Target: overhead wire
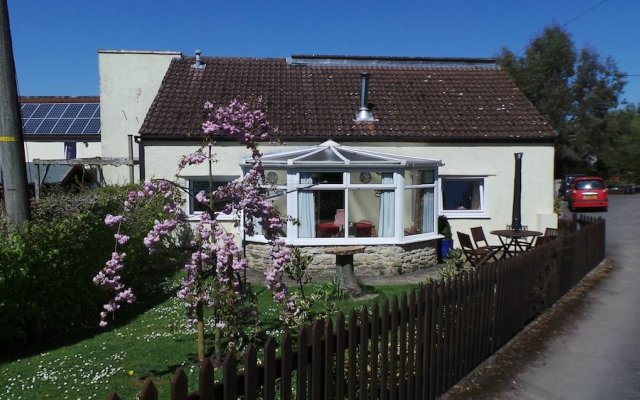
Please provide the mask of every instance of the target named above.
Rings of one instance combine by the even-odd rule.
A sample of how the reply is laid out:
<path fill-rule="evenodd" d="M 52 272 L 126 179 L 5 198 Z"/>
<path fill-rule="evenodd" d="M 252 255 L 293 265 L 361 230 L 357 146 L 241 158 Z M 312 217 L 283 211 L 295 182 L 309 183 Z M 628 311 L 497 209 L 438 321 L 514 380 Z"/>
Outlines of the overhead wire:
<path fill-rule="evenodd" d="M 559 26 L 564 27 L 577 20 L 609 1 L 610 0 L 603 0 L 586 10 L 576 16 L 571 18 L 567 21 Z M 520 49 L 516 54 L 521 55 L 523 51 L 527 48 L 528 45 L 526 45 Z"/>

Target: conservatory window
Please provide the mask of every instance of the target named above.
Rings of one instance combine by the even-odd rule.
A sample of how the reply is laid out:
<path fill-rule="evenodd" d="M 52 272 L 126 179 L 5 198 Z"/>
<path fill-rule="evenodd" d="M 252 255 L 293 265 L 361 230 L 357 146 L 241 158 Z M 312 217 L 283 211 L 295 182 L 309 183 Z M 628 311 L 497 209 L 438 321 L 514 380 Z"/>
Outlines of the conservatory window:
<path fill-rule="evenodd" d="M 435 186 L 435 171 L 431 170 L 405 170 L 404 209 L 404 234 L 408 236 L 435 232 L 436 211 L 434 198 Z"/>
<path fill-rule="evenodd" d="M 315 238 L 395 237 L 395 199 L 396 193 L 393 172 L 375 172 L 363 171 L 352 173 L 317 172 L 300 172 L 297 199 L 298 237 L 302 239 Z"/>
<path fill-rule="evenodd" d="M 391 243 L 407 243 L 435 238 L 437 207 L 437 168 L 442 165 L 442 161 L 411 156 L 377 152 L 344 146 L 329 140 L 317 146 L 294 148 L 281 152 L 264 155 L 262 160 L 265 171 L 264 185 L 281 195 L 272 198 L 281 214 L 293 217 L 288 223 L 287 242 L 296 245 L 386 244 Z M 244 168 L 250 167 L 255 161 L 248 156 L 240 162 Z M 255 240 L 265 240 L 257 231 Z"/>
<path fill-rule="evenodd" d="M 485 177 L 442 177 L 442 209 L 444 214 L 449 217 L 461 217 L 484 216 L 485 206 L 484 208 L 485 198 Z"/>

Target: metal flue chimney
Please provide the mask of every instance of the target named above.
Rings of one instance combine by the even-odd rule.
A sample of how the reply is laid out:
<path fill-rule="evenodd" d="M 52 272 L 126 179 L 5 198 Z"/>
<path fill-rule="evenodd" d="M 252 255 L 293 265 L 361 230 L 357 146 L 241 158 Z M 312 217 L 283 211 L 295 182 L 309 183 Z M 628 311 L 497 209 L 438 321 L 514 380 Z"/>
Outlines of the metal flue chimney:
<path fill-rule="evenodd" d="M 514 188 L 513 206 L 512 213 L 512 230 L 522 230 L 521 215 L 521 185 L 522 163 L 522 159 L 523 153 L 514 153 L 515 161 Z"/>
<path fill-rule="evenodd" d="M 201 60 L 201 50 L 197 49 L 199 50 L 195 50 L 195 62 L 196 63 L 192 64 L 192 68 L 196 68 L 201 69 L 199 68 L 203 68 L 207 65 Z"/>
<path fill-rule="evenodd" d="M 374 121 L 373 115 L 368 107 L 368 79 L 370 75 L 366 72 L 362 72 L 360 75 L 361 79 L 360 102 L 359 108 L 354 121 Z"/>

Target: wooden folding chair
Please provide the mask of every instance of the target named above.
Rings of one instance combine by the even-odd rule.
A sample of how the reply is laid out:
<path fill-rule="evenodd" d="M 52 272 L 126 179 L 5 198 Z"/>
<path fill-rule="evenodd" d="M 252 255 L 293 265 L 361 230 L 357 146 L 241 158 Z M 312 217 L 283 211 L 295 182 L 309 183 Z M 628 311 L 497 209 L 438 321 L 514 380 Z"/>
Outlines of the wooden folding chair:
<path fill-rule="evenodd" d="M 457 232 L 458 237 L 460 245 L 465 256 L 467 260 L 473 267 L 477 267 L 487 262 L 491 259 L 496 259 L 495 254 L 496 252 L 491 249 L 487 248 L 482 249 L 476 248 L 474 246 L 469 235 L 461 232 Z"/>
<path fill-rule="evenodd" d="M 488 249 L 493 251 L 493 258 L 497 261 L 496 253 L 504 248 L 500 245 L 490 245 L 487 240 L 484 233 L 483 229 L 480 225 L 479 227 L 473 227 L 469 230 L 471 230 L 471 235 L 475 244 L 476 248 L 481 249 Z"/>
<path fill-rule="evenodd" d="M 543 236 L 537 236 L 533 244 L 534 247 L 555 239 L 558 235 L 558 229 L 552 228 L 546 228 Z"/>

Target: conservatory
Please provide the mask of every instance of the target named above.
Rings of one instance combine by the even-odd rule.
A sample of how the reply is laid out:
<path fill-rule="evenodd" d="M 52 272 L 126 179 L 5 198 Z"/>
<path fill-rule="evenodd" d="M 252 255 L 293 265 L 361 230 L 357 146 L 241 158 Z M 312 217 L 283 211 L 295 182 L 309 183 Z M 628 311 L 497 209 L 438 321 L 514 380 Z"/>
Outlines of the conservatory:
<path fill-rule="evenodd" d="M 265 172 L 265 180 L 272 193 L 271 199 L 281 212 L 293 218 L 296 222 L 288 222 L 284 235 L 287 243 L 298 246 L 374 245 L 401 245 L 437 239 L 437 191 L 438 167 L 444 165 L 438 160 L 375 152 L 341 145 L 330 140 L 320 145 L 266 155 L 262 159 Z M 255 236 L 247 239 L 254 242 L 264 242 L 259 230 Z M 245 169 L 249 168 L 252 158 L 244 158 L 240 165 Z"/>

